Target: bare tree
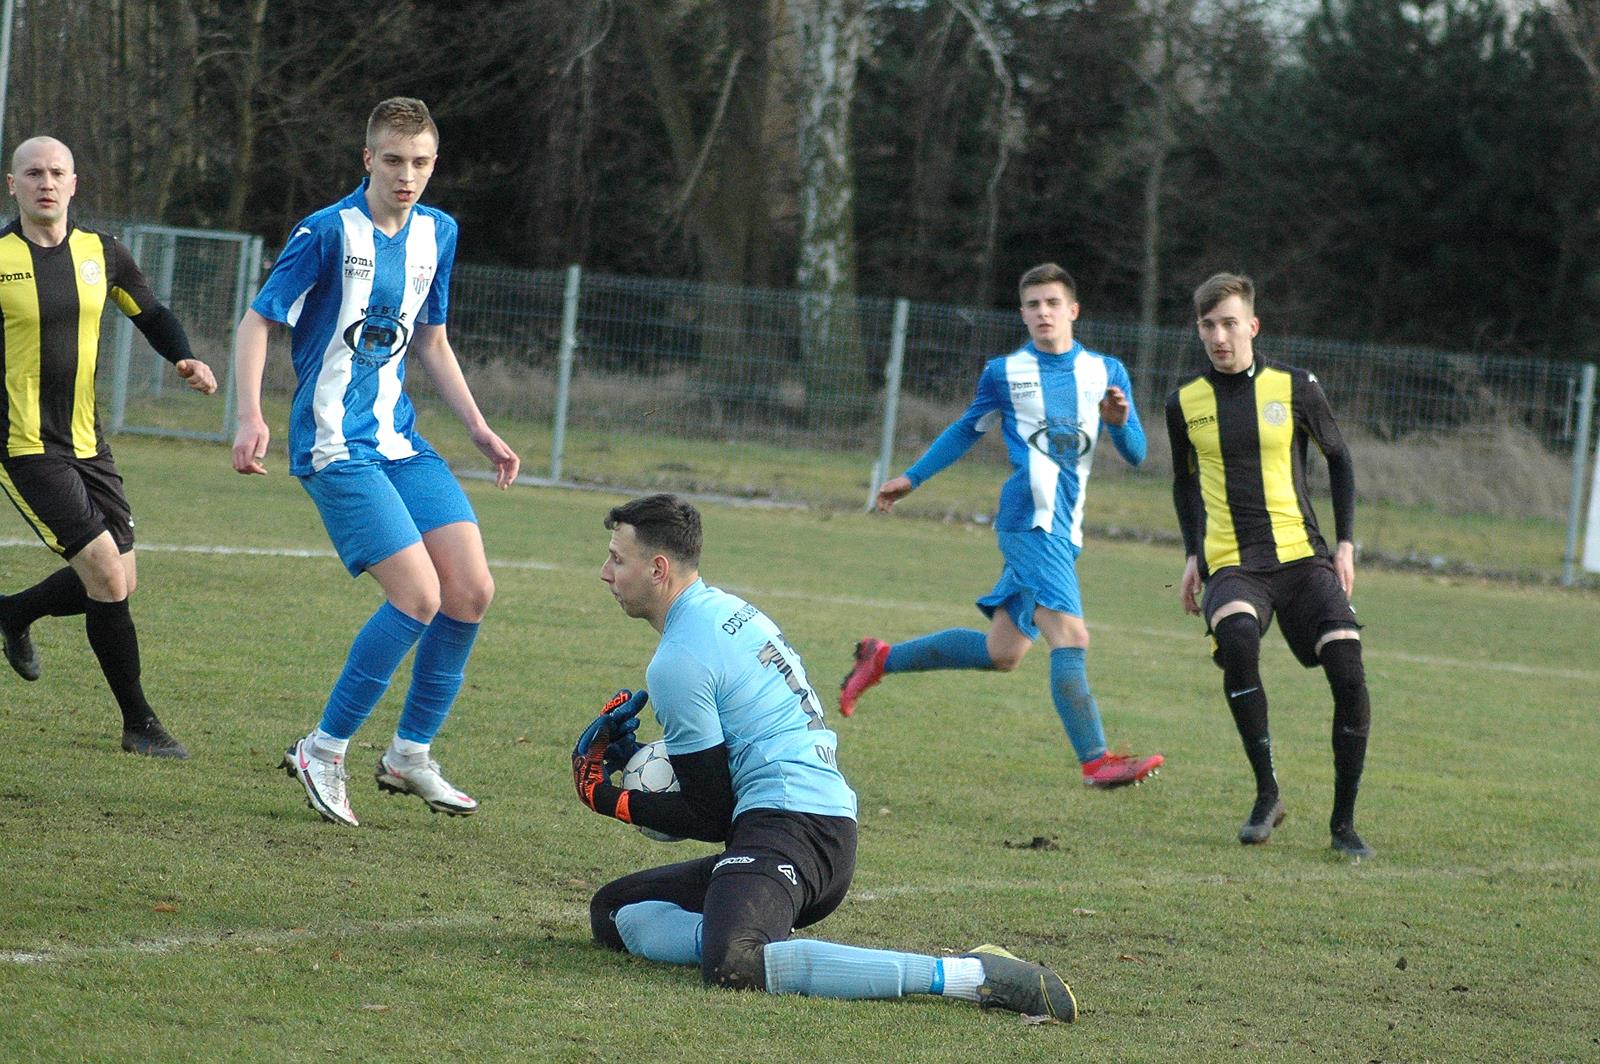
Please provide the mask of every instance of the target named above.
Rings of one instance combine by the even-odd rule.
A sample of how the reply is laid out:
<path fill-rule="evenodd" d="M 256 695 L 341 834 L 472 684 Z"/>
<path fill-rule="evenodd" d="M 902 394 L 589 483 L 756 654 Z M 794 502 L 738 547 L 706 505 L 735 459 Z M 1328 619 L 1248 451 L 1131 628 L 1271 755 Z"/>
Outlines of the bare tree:
<path fill-rule="evenodd" d="M 822 421 L 850 396 L 861 395 L 866 375 L 862 356 L 857 306 L 853 155 L 849 134 L 857 71 L 867 36 L 866 0 L 788 0 L 788 13 L 796 42 L 800 240 L 797 280 L 802 292 L 802 354 L 805 375 L 807 417 L 814 425 Z"/>

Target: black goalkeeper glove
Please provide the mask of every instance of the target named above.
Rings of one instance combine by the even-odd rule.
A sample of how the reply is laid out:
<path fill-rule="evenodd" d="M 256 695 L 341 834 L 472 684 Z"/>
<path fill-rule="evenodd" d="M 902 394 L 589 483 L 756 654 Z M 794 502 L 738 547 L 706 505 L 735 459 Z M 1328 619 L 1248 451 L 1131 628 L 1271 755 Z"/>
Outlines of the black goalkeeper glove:
<path fill-rule="evenodd" d="M 621 767 L 638 747 L 634 734 L 639 724 L 637 716 L 647 702 L 648 694 L 642 690 L 635 693 L 624 689 L 618 691 L 604 706 L 601 713 L 583 732 L 573 750 L 572 761 L 574 783 L 580 799 L 589 808 L 604 815 L 617 817 L 617 806 L 623 791 L 610 782 L 610 773 Z"/>

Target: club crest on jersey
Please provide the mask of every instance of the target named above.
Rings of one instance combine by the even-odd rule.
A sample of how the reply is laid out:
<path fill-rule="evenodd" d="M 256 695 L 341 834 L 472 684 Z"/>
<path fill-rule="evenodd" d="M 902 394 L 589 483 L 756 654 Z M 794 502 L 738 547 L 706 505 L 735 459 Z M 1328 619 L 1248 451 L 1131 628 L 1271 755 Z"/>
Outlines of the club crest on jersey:
<path fill-rule="evenodd" d="M 426 293 L 431 283 L 435 270 L 435 266 L 424 264 L 415 266 L 411 282 L 412 288 L 416 294 L 421 295 Z"/>
<path fill-rule="evenodd" d="M 409 330 L 396 312 L 388 308 L 370 308 L 368 314 L 350 325 L 343 334 L 343 339 L 353 354 L 353 362 L 371 368 L 380 367 L 407 348 L 410 337 Z"/>
<path fill-rule="evenodd" d="M 1041 427 L 1027 438 L 1028 445 L 1059 464 L 1074 462 L 1093 451 L 1094 441 L 1076 422 L 1051 422 Z"/>
<path fill-rule="evenodd" d="M 1271 401 L 1264 406 L 1262 413 L 1262 417 L 1268 424 L 1276 426 L 1284 424 L 1288 417 L 1288 410 L 1281 401 Z"/>
<path fill-rule="evenodd" d="M 79 267 L 80 277 L 85 285 L 96 285 L 100 283 L 103 277 L 103 269 L 101 263 L 96 259 L 89 258 L 82 261 Z"/>

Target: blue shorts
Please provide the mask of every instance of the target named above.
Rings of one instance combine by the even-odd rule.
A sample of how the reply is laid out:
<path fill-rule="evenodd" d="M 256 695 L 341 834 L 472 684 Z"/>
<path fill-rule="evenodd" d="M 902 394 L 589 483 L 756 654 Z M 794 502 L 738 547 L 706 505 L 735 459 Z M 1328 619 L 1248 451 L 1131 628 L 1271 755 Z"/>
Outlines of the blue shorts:
<path fill-rule="evenodd" d="M 317 507 L 328 535 L 340 559 L 353 577 L 421 540 L 422 534 L 455 522 L 478 522 L 468 499 L 444 460 L 431 451 L 398 461 L 345 460 L 298 479 Z"/>
<path fill-rule="evenodd" d="M 976 601 L 977 607 L 992 619 L 997 609 L 1004 608 L 1018 629 L 1030 639 L 1037 639 L 1039 630 L 1034 620 L 1034 608 L 1042 607 L 1076 617 L 1083 617 L 1075 562 L 1081 550 L 1068 539 L 1035 529 L 1027 532 L 996 532 L 997 539 L 1005 564 L 1001 575 L 992 591 Z"/>

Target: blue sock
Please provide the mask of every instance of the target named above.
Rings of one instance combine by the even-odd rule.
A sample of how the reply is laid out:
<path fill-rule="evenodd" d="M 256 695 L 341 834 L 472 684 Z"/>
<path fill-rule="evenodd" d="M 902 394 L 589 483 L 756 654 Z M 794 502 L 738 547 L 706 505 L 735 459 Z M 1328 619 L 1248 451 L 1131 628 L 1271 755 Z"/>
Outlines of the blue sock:
<path fill-rule="evenodd" d="M 693 913 L 667 901 L 649 900 L 621 906 L 613 917 L 615 925 L 629 953 L 659 962 L 697 966 L 701 959 L 701 942 L 704 919 L 702 914 Z"/>
<path fill-rule="evenodd" d="M 1085 649 L 1076 646 L 1052 649 L 1050 657 L 1051 691 L 1056 709 L 1080 763 L 1087 763 L 1106 753 L 1107 745 L 1097 705 L 1090 691 L 1085 668 Z"/>
<path fill-rule="evenodd" d="M 385 601 L 363 626 L 353 642 L 344 667 L 330 694 L 320 725 L 324 732 L 338 739 L 349 739 L 368 717 L 385 691 L 396 668 L 419 639 L 425 626 Z"/>
<path fill-rule="evenodd" d="M 479 623 L 459 621 L 439 612 L 418 640 L 411 683 L 396 732 L 400 738 L 423 744 L 430 743 L 443 724 L 464 681 L 465 666 L 479 629 Z"/>
<path fill-rule="evenodd" d="M 984 633 L 970 629 L 949 629 L 893 645 L 883 667 L 886 673 L 948 669 L 989 669 L 994 666 L 987 648 L 987 638 Z"/>
<path fill-rule="evenodd" d="M 764 946 L 766 991 L 839 999 L 880 999 L 939 992 L 934 985 L 940 969 L 939 960 L 930 956 L 856 947 L 809 939 L 793 939 Z"/>

